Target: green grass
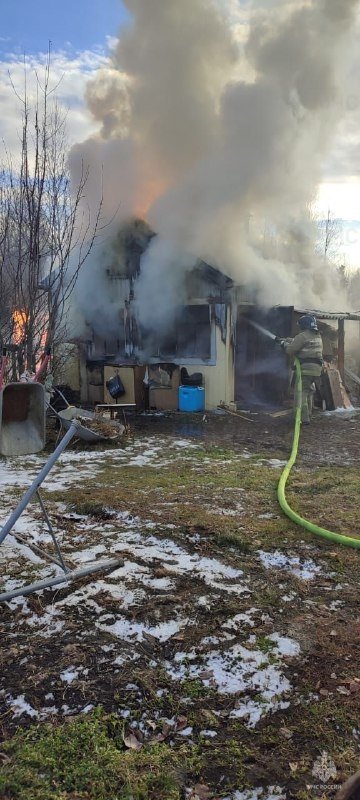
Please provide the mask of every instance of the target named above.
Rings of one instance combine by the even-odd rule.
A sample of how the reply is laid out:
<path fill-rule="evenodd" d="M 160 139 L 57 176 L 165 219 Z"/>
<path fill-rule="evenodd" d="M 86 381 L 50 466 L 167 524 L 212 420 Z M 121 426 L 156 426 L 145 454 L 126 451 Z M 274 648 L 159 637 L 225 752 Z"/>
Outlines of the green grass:
<path fill-rule="evenodd" d="M 80 800 L 152 800 L 181 800 L 180 784 L 188 765 L 186 746 L 182 746 L 175 754 L 169 746 L 165 744 L 144 747 L 139 751 L 127 750 L 123 744 L 121 722 L 115 717 L 108 717 L 100 710 L 96 710 L 92 715 L 81 717 L 56 727 L 45 725 L 33 727 L 27 732 L 19 732 L 2 748 L 7 758 L 0 776 L 0 795 L 3 800 Z"/>
<path fill-rule="evenodd" d="M 343 779 L 358 767 L 358 744 L 351 732 L 358 727 L 360 693 L 345 698 L 336 692 L 338 683 L 358 675 L 358 631 L 353 620 L 344 620 L 342 639 L 327 637 L 332 627 L 341 630 L 342 613 L 317 617 L 319 607 L 328 601 L 322 580 L 334 587 L 339 574 L 345 587 L 354 584 L 354 595 L 345 594 L 349 607 L 358 615 L 356 585 L 359 555 L 314 537 L 281 514 L 275 493 L 281 471 L 261 462 L 259 454 L 244 460 L 233 450 L 210 447 L 191 452 L 191 459 L 178 459 L 164 469 L 108 465 L 100 467 L 96 483 L 90 478 L 67 490 L 66 501 L 73 510 L 92 516 L 101 527 L 110 509 L 127 511 L 140 519 L 139 530 L 144 521 L 153 520 L 158 537 L 165 536 L 164 524 L 175 523 L 170 537 L 180 541 L 198 530 L 204 555 L 222 558 L 251 576 L 251 605 L 268 613 L 282 632 L 297 639 L 297 630 L 309 630 L 309 641 L 295 665 L 285 664 L 284 670 L 294 688 L 296 703 L 272 716 L 267 714 L 254 730 L 247 730 L 244 721 L 226 716 L 233 705 L 197 678 L 171 683 L 160 665 L 149 672 L 142 664 L 134 668 L 132 679 L 141 687 L 142 703 L 132 702 L 132 720 L 139 720 L 145 710 L 151 720 L 154 708 L 168 718 L 184 714 L 193 729 L 193 745 L 174 737 L 174 747 L 165 743 L 147 744 L 138 752 L 126 749 L 123 742 L 123 723 L 117 716 L 98 711 L 57 726 L 33 726 L 29 732 L 20 732 L 1 749 L 12 760 L 4 763 L 0 783 L 0 800 L 184 800 L 184 787 L 203 782 L 212 787 L 216 797 L 229 796 L 233 790 L 279 782 L 298 800 L 310 796 L 304 786 L 310 779 L 314 760 L 324 747 L 334 760 Z M 353 534 L 358 525 L 358 470 L 351 467 L 320 466 L 314 469 L 299 461 L 289 480 L 287 495 L 290 505 L 303 516 L 326 527 Z M 277 573 L 264 570 L 256 557 L 257 548 L 273 550 L 278 547 L 317 560 L 323 568 L 319 581 L 308 586 L 287 572 Z M 214 607 L 212 624 L 221 628 L 222 622 L 242 610 L 239 598 L 230 596 Z M 278 660 L 266 626 L 257 631 L 256 647 L 264 652 L 264 665 Z M 243 506 L 235 516 L 216 514 L 217 508 L 235 508 L 234 500 Z M 310 699 L 319 691 L 318 681 L 331 692 L 327 698 Z M 114 702 L 129 708 L 129 696 L 121 690 Z M 297 602 L 285 605 L 281 596 L 294 589 Z M 63 491 L 47 494 L 48 502 L 64 501 Z M 212 740 L 201 735 L 201 730 L 211 727 L 218 733 Z M 301 603 L 309 597 L 317 604 L 312 613 Z M 278 733 L 284 725 L 294 734 L 288 741 Z M 302 541 L 313 544 L 314 551 L 297 550 Z M 162 698 L 155 694 L 158 686 L 169 688 Z M 192 644 L 190 628 L 186 633 L 185 650 Z M 298 763 L 297 773 L 290 774 L 289 763 Z M 292 632 L 291 621 L 294 616 L 296 626 Z M 242 488 L 241 493 L 224 490 Z M 114 710 L 113 700 L 105 707 Z M 274 516 L 260 519 L 265 512 Z"/>
<path fill-rule="evenodd" d="M 250 459 L 243 460 L 238 452 L 217 447 L 209 447 L 193 451 L 190 459 L 179 459 L 159 470 L 149 467 L 101 465 L 96 486 L 89 480 L 67 490 L 67 502 L 73 510 L 103 519 L 108 515 L 106 509 L 125 510 L 142 519 L 151 520 L 159 525 L 176 523 L 179 537 L 182 531 L 202 530 L 213 539 L 213 544 L 224 550 L 234 548 L 245 555 L 260 546 L 271 547 L 281 546 L 285 538 L 296 543 L 299 537 L 306 541 L 317 542 L 325 555 L 329 545 L 293 523 L 281 513 L 277 500 L 276 491 L 281 470 L 275 470 L 261 460 L 266 456 L 255 455 Z M 334 468 L 320 465 L 315 471 L 300 463 L 292 472 L 286 490 L 286 496 L 291 507 L 302 516 L 323 527 L 353 536 L 359 531 L 357 510 L 358 470 L 348 466 Z M 217 507 L 230 507 L 235 498 L 243 507 L 238 515 L 217 514 Z M 63 492 L 48 493 L 48 499 L 63 501 Z M 341 562 L 348 561 L 343 549 L 340 558 Z M 273 517 L 263 519 L 261 515 L 270 513 Z M 242 489 L 240 493 L 224 491 Z"/>

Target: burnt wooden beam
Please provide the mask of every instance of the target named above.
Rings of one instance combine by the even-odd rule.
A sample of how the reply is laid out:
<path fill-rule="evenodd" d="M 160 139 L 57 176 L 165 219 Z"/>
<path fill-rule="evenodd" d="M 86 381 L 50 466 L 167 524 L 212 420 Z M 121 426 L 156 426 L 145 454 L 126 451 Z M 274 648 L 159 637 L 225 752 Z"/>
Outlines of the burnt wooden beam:
<path fill-rule="evenodd" d="M 339 319 L 338 322 L 338 369 L 340 373 L 342 381 L 345 382 L 345 336 L 344 319 Z"/>

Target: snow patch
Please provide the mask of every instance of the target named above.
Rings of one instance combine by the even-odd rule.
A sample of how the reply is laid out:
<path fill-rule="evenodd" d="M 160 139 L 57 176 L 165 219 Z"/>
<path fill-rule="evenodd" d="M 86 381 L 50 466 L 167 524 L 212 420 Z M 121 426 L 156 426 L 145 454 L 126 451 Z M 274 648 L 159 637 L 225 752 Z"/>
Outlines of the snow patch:
<path fill-rule="evenodd" d="M 60 679 L 64 682 L 68 684 L 70 684 L 75 680 L 77 679 L 79 674 L 79 670 L 74 667 L 69 667 L 68 669 L 63 671 L 60 675 Z"/>
<path fill-rule="evenodd" d="M 225 652 L 213 651 L 205 655 L 202 664 L 189 664 L 196 657 L 194 652 L 187 653 L 177 652 L 173 664 L 167 662 L 165 666 L 170 676 L 173 680 L 200 678 L 205 686 L 215 686 L 220 694 L 228 694 L 245 693 L 249 690 L 258 694 L 260 698 L 252 699 L 248 697 L 238 701 L 230 717 L 246 718 L 246 723 L 250 728 L 255 726 L 265 713 L 290 705 L 280 699 L 290 691 L 291 686 L 288 680 L 282 673 L 278 665 L 270 664 L 266 654 L 259 650 L 248 650 L 241 645 L 237 644 Z M 294 654 L 300 652 L 296 647 L 297 643 L 279 636 L 276 640 L 278 653 L 281 654 L 281 648 L 287 653 Z"/>
<path fill-rule="evenodd" d="M 25 695 L 24 694 L 14 698 L 12 695 L 7 695 L 6 698 L 7 701 L 10 705 L 13 711 L 14 717 L 19 717 L 23 715 L 21 714 L 26 714 L 31 717 L 37 718 L 39 716 L 39 712 L 32 707 L 25 699 Z"/>
<path fill-rule="evenodd" d="M 144 638 L 144 634 L 152 636 L 162 642 L 166 641 L 188 624 L 188 619 L 178 620 L 172 620 L 160 623 L 154 627 L 147 627 L 141 623 L 132 622 L 123 618 L 118 620 L 113 624 L 109 625 L 103 624 L 100 620 L 95 623 L 97 627 L 107 632 L 116 637 L 129 642 L 136 641 L 141 642 Z"/>
<path fill-rule="evenodd" d="M 230 796 L 223 799 L 226 800 L 286 800 L 286 796 L 283 790 L 278 786 L 270 786 L 266 789 L 261 787 L 252 789 L 247 789 L 243 791 L 237 791 Z"/>
<path fill-rule="evenodd" d="M 286 466 L 287 462 L 288 461 L 284 460 L 286 461 L 274 458 L 272 459 L 266 459 L 261 462 L 267 464 L 271 467 L 274 468 L 281 468 Z"/>
<path fill-rule="evenodd" d="M 308 559 L 302 559 L 296 556 L 289 556 L 278 550 L 272 552 L 272 553 L 260 550 L 257 551 L 257 552 L 263 565 L 266 569 L 283 569 L 290 572 L 302 580 L 311 580 L 315 578 L 315 576 L 321 572 L 321 568 L 315 564 L 314 560 Z"/>

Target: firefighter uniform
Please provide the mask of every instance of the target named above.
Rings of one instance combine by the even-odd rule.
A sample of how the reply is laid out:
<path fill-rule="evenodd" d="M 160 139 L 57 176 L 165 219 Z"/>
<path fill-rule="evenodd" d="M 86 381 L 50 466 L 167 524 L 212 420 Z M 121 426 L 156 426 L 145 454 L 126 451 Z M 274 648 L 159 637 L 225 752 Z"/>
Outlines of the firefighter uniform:
<path fill-rule="evenodd" d="M 302 401 L 301 414 L 302 422 L 309 423 L 312 411 L 314 387 L 314 381 L 320 377 L 322 371 L 323 359 L 323 347 L 322 338 L 319 332 L 315 329 L 304 329 L 292 339 L 286 339 L 283 344 L 283 348 L 288 355 L 293 357 L 297 356 L 300 362 L 302 378 Z"/>

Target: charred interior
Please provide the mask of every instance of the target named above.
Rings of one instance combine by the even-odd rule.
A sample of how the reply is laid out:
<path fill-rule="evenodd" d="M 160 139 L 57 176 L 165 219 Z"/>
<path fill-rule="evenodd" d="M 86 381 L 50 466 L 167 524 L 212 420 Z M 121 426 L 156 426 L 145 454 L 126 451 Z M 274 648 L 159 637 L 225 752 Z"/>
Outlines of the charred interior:
<path fill-rule="evenodd" d="M 256 328 L 249 324 L 249 320 L 258 323 L 283 339 L 292 335 L 294 308 L 290 307 L 280 307 L 264 310 L 255 307 L 243 314 L 238 315 L 236 330 L 235 363 L 235 400 L 245 408 L 256 406 L 263 407 L 280 406 L 289 395 L 289 371 L 282 352 L 274 346 L 274 342 L 262 335 Z"/>

